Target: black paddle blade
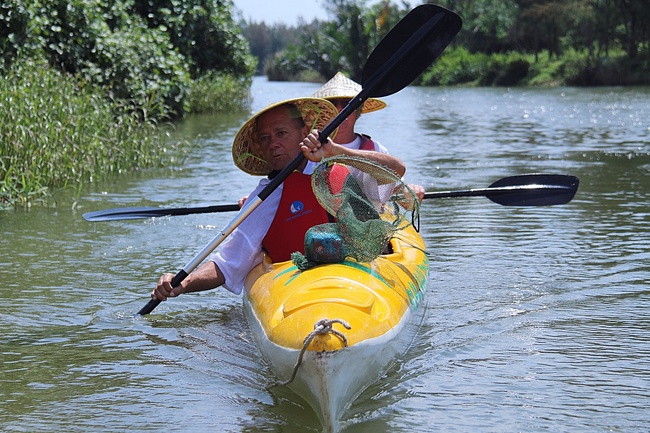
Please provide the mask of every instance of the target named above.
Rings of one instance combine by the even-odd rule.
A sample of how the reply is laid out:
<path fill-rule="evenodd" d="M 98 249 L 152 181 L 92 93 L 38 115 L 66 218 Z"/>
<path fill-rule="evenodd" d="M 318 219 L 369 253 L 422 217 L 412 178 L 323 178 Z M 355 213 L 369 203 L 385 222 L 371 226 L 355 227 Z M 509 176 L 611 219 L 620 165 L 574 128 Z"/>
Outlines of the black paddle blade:
<path fill-rule="evenodd" d="M 507 206 L 545 206 L 566 204 L 572 200 L 576 193 L 579 185 L 579 180 L 576 176 L 552 174 L 525 174 L 501 179 L 490 186 L 485 196 L 494 202 Z"/>
<path fill-rule="evenodd" d="M 106 221 L 135 219 L 155 217 L 166 216 L 170 214 L 164 211 L 166 210 L 150 207 L 126 207 L 120 208 L 103 210 L 88 212 L 82 215 L 86 221 L 95 222 Z"/>
<path fill-rule="evenodd" d="M 424 4 L 415 8 L 404 17 L 379 43 L 380 50 L 375 49 L 368 58 L 362 73 L 362 79 L 363 87 L 372 86 L 371 97 L 380 97 L 394 94 L 408 85 L 433 63 L 454 38 L 460 30 L 462 25 L 462 19 L 455 13 L 442 7 L 431 4 Z M 390 72 L 389 76 L 376 76 L 375 72 L 383 69 Z M 378 81 L 373 83 L 368 81 Z"/>
<path fill-rule="evenodd" d="M 362 89 L 334 119 L 320 131 L 319 138 L 323 144 L 329 135 L 355 110 L 363 105 L 367 97 L 380 97 L 395 93 L 407 86 L 437 58 L 460 30 L 462 20 L 454 13 L 438 6 L 428 4 L 416 7 L 403 18 L 378 44 L 369 56 L 362 73 Z M 292 170 L 297 168 L 297 164 L 287 167 Z"/>
<path fill-rule="evenodd" d="M 128 207 L 102 210 L 84 213 L 83 218 L 88 221 L 92 222 L 124 220 L 170 216 L 185 215 L 203 213 L 231 212 L 241 210 L 237 204 L 229 204 L 227 205 L 219 205 L 202 207 L 186 208 L 166 208 L 144 207 Z"/>

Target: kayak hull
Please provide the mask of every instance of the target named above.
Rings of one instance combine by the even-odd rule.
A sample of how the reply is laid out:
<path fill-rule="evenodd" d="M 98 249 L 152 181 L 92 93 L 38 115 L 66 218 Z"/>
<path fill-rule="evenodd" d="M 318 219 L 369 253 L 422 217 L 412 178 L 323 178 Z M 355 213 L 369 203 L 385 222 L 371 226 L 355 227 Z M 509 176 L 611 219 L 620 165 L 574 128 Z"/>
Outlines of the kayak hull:
<path fill-rule="evenodd" d="M 378 380 L 410 345 L 414 334 L 408 330 L 424 294 L 428 272 L 428 260 L 422 239 L 411 225 L 391 239 L 391 252 L 368 263 L 346 262 L 319 266 L 303 271 L 298 270 L 291 262 L 271 263 L 267 260 L 253 270 L 247 279 L 244 300 L 244 309 L 256 343 L 280 381 L 288 382 L 288 386 L 312 406 L 327 431 L 336 431 L 343 413 L 366 388 Z M 330 332 L 317 333 L 318 323 L 324 319 L 332 320 Z"/>

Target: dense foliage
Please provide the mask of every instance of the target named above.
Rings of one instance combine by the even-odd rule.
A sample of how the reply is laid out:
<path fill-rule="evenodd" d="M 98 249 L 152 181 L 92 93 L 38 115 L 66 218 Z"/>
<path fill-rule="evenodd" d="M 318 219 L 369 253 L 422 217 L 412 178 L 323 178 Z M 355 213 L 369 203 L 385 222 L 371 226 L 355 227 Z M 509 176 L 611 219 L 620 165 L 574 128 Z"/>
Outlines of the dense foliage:
<path fill-rule="evenodd" d="M 36 0 L 32 2 L 17 0 L 3 0 L 0 9 L 0 42 L 4 64 L 9 64 L 19 55 L 30 58 L 44 57 L 53 68 L 81 78 L 106 89 L 112 98 L 126 101 L 149 110 L 148 116 L 180 116 L 186 111 L 188 102 L 186 98 L 194 80 L 208 73 L 225 74 L 241 78 L 244 85 L 249 84 L 255 60 L 250 56 L 247 43 L 231 16 L 232 1 L 196 0 L 122 0 L 107 2 L 100 0 Z"/>
<path fill-rule="evenodd" d="M 0 144 L 0 208 L 46 200 L 53 188 L 70 187 L 78 189 L 83 183 L 114 173 L 173 163 L 184 156 L 188 143 L 170 141 L 166 134 L 167 122 L 190 112 L 209 112 L 244 109 L 250 102 L 250 86 L 255 61 L 249 52 L 248 45 L 231 15 L 231 0 L 121 0 L 106 2 L 99 0 L 1 0 L 0 5 Z"/>
<path fill-rule="evenodd" d="M 107 99 L 99 87 L 68 79 L 62 73 L 51 68 L 42 60 L 26 60 L 20 59 L 7 68 L 0 84 L 0 110 L 3 120 L 0 124 L 0 208 L 21 204 L 27 206 L 34 202 L 48 200 L 51 187 L 66 187 L 79 188 L 84 182 L 103 178 L 108 175 L 138 168 L 161 166 L 178 161 L 189 148 L 186 142 L 170 142 L 159 124 L 152 120 L 144 121 L 131 110 Z"/>
<path fill-rule="evenodd" d="M 443 57 L 422 78 L 420 84 L 521 85 L 559 85 L 649 84 L 650 80 L 650 22 L 642 17 L 650 16 L 650 1 L 641 0 L 438 0 L 439 4 L 457 12 L 463 19 L 463 28 Z M 303 24 L 296 29 L 265 28 L 255 23 L 243 23 L 244 33 L 257 50 L 254 54 L 264 57 L 265 72 L 270 79 L 291 80 L 307 77 L 318 80 L 327 79 L 340 69 L 359 82 L 360 69 L 371 50 L 393 25 L 419 3 L 402 1 L 397 5 L 385 0 L 368 7 L 366 1 L 335 0 L 322 3 L 328 11 L 330 20 Z M 266 36 L 273 35 L 275 41 L 280 40 L 279 33 L 290 42 L 283 47 L 265 45 Z"/>
<path fill-rule="evenodd" d="M 253 54 L 259 58 L 258 72 L 263 71 L 270 80 L 321 80 L 325 77 L 331 77 L 338 71 L 346 71 L 351 78 L 360 81 L 363 67 L 369 54 L 381 39 L 411 8 L 405 1 L 400 7 L 387 0 L 370 7 L 365 7 L 366 1 L 334 0 L 323 3 L 331 20 L 315 20 L 310 23 L 304 23 L 295 28 L 282 26 L 268 27 L 263 23 L 241 23 L 244 34 L 249 41 Z"/>

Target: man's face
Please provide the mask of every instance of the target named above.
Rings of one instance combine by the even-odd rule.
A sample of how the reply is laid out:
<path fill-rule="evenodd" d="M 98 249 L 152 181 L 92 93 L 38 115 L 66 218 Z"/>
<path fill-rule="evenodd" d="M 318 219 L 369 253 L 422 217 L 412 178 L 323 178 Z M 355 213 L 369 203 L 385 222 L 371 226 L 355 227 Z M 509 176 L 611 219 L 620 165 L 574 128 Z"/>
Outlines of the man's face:
<path fill-rule="evenodd" d="M 288 107 L 281 106 L 273 109 L 265 113 L 258 117 L 257 122 L 258 142 L 266 160 L 271 166 L 273 170 L 281 170 L 287 166 L 300 152 L 300 142 L 309 132 L 307 126 L 301 127 L 299 120 L 290 118 Z"/>

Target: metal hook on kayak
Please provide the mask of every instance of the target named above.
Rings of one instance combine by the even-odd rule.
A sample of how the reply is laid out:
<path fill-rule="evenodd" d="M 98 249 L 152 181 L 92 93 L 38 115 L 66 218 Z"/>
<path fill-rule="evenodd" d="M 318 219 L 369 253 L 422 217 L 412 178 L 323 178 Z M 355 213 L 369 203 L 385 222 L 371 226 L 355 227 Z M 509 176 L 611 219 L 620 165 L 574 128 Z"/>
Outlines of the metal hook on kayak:
<path fill-rule="evenodd" d="M 294 367 L 291 377 L 287 380 L 283 381 L 279 381 L 265 387 L 265 391 L 274 387 L 281 386 L 285 386 L 289 384 L 293 381 L 302 362 L 303 356 L 308 347 L 317 335 L 325 335 L 330 333 L 336 335 L 343 343 L 344 347 L 348 347 L 347 337 L 339 331 L 333 329 L 332 325 L 335 323 L 339 323 L 349 330 L 351 327 L 348 323 L 341 319 L 325 319 L 318 320 L 314 326 L 314 330 L 304 339 L 303 346 L 301 350 L 297 361 Z"/>

